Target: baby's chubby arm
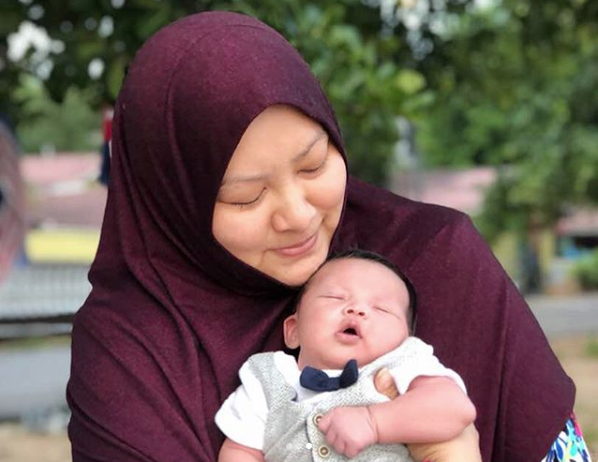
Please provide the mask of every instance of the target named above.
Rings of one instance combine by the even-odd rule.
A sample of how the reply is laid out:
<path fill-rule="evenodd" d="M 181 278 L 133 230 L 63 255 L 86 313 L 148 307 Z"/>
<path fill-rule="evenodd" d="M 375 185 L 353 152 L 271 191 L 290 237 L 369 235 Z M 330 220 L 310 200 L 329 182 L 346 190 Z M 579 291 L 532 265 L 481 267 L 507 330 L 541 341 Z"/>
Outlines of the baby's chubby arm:
<path fill-rule="evenodd" d="M 467 396 L 453 380 L 445 377 L 423 377 L 413 379 L 406 393 L 395 398 L 389 402 L 377 404 L 366 407 L 344 407 L 333 409 L 319 422 L 319 428 L 326 436 L 327 442 L 333 446 L 336 451 L 349 457 L 353 457 L 370 445 L 376 443 L 427 443 L 445 441 L 456 437 L 475 420 L 476 413 L 475 408 Z"/>
<path fill-rule="evenodd" d="M 479 443 L 479 436 L 473 423 L 466 427 L 464 431 L 457 437 L 447 441 L 426 443 L 412 443 L 408 444 L 408 448 L 411 455 L 416 461 L 454 462 L 482 462 Z M 394 399 L 399 394 L 392 376 L 387 368 L 382 368 L 376 375 L 374 381 L 377 391 L 390 399 Z"/>
<path fill-rule="evenodd" d="M 432 376 L 419 376 L 412 381 L 406 393 L 397 397 L 389 402 L 373 405 L 369 407 L 372 418 L 377 429 L 378 443 L 425 443 L 445 441 L 452 439 L 460 435 L 467 426 L 473 423 L 476 417 L 476 411 L 474 405 L 460 387 L 451 378 Z"/>
<path fill-rule="evenodd" d="M 246 446 L 240 444 L 226 438 L 219 452 L 218 462 L 264 462 L 265 460 L 262 451 Z"/>

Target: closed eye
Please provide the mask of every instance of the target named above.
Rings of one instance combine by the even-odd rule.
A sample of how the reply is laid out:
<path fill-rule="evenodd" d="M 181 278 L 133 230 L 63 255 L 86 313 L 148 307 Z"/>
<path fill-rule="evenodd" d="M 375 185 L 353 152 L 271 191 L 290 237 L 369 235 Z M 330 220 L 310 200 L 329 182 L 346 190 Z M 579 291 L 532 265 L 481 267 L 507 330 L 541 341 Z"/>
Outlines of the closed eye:
<path fill-rule="evenodd" d="M 321 295 L 320 297 L 322 298 L 338 300 L 343 300 L 346 298 L 340 295 L 330 295 L 326 294 L 328 295 Z"/>
<path fill-rule="evenodd" d="M 263 194 L 265 190 L 266 189 L 262 190 L 258 196 L 251 200 L 247 201 L 242 201 L 229 202 L 229 205 L 233 205 L 233 206 L 242 208 L 245 207 L 249 206 L 258 202 L 263 195 Z"/>
<path fill-rule="evenodd" d="M 382 307 L 375 306 L 374 308 L 378 311 L 386 313 L 391 313 L 390 311 Z"/>
<path fill-rule="evenodd" d="M 318 172 L 321 170 L 323 170 L 327 163 L 328 156 L 326 156 L 322 162 L 318 165 L 312 168 L 302 168 L 301 173 L 313 174 Z"/>

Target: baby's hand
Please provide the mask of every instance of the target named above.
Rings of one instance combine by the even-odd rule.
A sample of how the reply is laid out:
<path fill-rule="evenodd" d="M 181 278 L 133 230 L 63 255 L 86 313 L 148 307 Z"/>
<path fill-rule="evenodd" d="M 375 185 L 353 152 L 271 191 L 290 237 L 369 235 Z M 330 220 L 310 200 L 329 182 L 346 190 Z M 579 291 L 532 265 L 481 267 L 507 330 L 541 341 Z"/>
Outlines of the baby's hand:
<path fill-rule="evenodd" d="M 332 410 L 321 419 L 318 425 L 319 430 L 325 434 L 326 440 L 334 448 L 337 453 L 345 455 L 349 458 L 353 458 L 368 446 L 377 442 L 378 434 L 374 421 L 367 407 L 340 407 Z"/>

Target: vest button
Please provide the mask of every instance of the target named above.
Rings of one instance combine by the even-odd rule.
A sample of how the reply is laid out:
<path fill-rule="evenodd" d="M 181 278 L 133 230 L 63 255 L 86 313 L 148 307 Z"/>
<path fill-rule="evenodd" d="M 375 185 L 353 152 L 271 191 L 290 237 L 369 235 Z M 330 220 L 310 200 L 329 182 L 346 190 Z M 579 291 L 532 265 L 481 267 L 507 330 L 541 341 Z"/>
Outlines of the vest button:
<path fill-rule="evenodd" d="M 327 446 L 323 445 L 319 446 L 317 451 L 319 456 L 322 458 L 328 458 L 330 455 L 330 450 Z"/>
<path fill-rule="evenodd" d="M 317 427 L 319 423 L 323 417 L 323 415 L 321 414 L 315 414 L 312 420 L 315 426 Z"/>

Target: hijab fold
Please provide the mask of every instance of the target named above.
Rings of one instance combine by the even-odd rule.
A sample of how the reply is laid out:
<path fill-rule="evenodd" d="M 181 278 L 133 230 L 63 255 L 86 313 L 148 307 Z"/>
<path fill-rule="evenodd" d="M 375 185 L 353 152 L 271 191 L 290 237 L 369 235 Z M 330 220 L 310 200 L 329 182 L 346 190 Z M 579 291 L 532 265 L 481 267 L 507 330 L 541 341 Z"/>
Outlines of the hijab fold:
<path fill-rule="evenodd" d="M 248 125 L 263 109 L 275 104 L 291 105 L 321 124 L 342 154 L 344 146 L 334 114 L 318 83 L 296 50 L 277 32 L 249 16 L 212 11 L 187 17 L 161 30 L 137 53 L 118 99 L 115 114 L 111 179 L 100 245 L 89 275 L 94 289 L 76 317 L 73 333 L 72 368 L 67 394 L 73 415 L 69 427 L 74 461 L 215 461 L 223 438 L 212 421 L 217 408 L 238 383 L 237 372 L 244 360 L 253 353 L 283 348 L 282 322 L 290 312 L 295 290 L 240 262 L 219 245 L 211 232 L 213 208 L 222 177 L 235 148 Z M 518 462 L 542 459 L 573 408 L 574 387 L 556 360 L 528 307 L 466 217 L 449 209 L 413 202 L 350 178 L 342 220 L 332 243 L 333 252 L 355 246 L 385 254 L 414 282 L 419 300 L 418 335 L 433 345 L 440 359 L 462 375 L 478 411 L 478 426 L 484 460 Z"/>

